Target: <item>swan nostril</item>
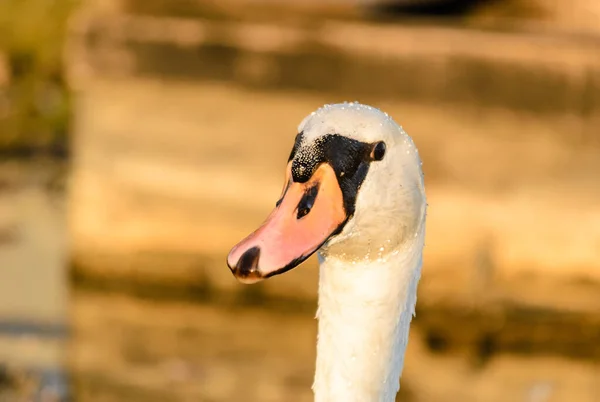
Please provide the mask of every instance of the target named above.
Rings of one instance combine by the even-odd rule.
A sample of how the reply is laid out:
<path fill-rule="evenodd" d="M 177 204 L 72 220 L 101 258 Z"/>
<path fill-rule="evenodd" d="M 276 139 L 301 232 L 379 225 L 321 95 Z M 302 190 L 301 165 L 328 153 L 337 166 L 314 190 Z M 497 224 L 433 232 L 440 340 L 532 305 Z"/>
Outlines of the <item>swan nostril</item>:
<path fill-rule="evenodd" d="M 310 212 L 310 208 L 299 208 L 297 214 L 297 219 L 300 219 L 305 216 Z"/>
<path fill-rule="evenodd" d="M 319 188 L 319 184 L 317 184 L 306 190 L 299 203 L 297 209 L 297 219 L 300 219 L 308 214 L 311 210 L 313 206 L 317 196 Z"/>

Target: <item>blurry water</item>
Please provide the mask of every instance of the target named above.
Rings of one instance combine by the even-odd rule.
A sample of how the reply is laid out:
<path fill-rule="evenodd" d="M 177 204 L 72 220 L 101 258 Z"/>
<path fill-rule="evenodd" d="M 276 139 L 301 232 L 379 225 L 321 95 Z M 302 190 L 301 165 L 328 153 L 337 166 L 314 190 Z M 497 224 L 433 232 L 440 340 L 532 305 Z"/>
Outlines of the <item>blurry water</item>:
<path fill-rule="evenodd" d="M 77 401 L 216 401 L 312 402 L 311 386 L 314 372 L 316 329 L 314 302 L 289 306 L 281 300 L 254 300 L 242 298 L 225 303 L 211 299 L 202 303 L 129 296 L 122 293 L 76 288 L 69 296 L 66 275 L 66 224 L 62 165 L 37 163 L 0 165 L 0 401 L 63 401 L 69 393 Z M 484 366 L 473 366 L 468 351 L 437 352 L 426 345 L 423 322 L 418 319 L 412 329 L 399 401 L 495 401 L 594 402 L 599 377 L 593 363 L 554 356 L 533 356 L 505 353 L 492 357 Z"/>
<path fill-rule="evenodd" d="M 64 193 L 61 188 L 63 168 L 60 163 L 45 161 L 29 162 L 5 162 L 0 165 L 0 400 L 33 400 L 48 401 L 63 400 L 67 394 L 65 376 L 65 351 L 67 331 L 66 236 Z"/>

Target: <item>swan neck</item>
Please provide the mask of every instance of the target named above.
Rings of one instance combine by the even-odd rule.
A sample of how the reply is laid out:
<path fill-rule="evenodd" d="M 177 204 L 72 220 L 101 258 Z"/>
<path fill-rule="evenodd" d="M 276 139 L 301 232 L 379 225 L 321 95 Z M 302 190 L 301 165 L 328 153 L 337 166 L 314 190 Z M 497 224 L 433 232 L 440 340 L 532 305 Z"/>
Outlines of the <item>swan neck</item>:
<path fill-rule="evenodd" d="M 317 357 L 314 388 L 316 402 L 393 402 L 399 389 L 399 381 L 404 361 L 404 355 L 408 339 L 408 333 L 416 302 L 416 292 L 422 264 L 422 236 L 418 235 L 411 244 L 378 260 L 354 262 L 343 261 L 330 256 L 319 255 L 320 266 Z"/>

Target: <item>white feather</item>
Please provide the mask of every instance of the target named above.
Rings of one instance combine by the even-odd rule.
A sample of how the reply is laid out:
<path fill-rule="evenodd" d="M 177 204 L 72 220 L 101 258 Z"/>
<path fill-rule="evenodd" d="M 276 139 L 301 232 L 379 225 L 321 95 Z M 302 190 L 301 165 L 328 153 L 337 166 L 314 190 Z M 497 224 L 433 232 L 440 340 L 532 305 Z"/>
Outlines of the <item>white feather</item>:
<path fill-rule="evenodd" d="M 365 142 L 385 141 L 387 149 L 384 160 L 372 163 L 358 194 L 355 214 L 348 222 L 341 233 L 333 238 L 319 250 L 320 272 L 318 317 L 319 321 L 316 370 L 313 388 L 316 402 L 393 402 L 397 393 L 408 337 L 410 322 L 415 310 L 417 286 L 421 271 L 427 206 L 420 158 L 412 139 L 386 114 L 375 108 L 355 103 L 326 105 L 303 120 L 298 129 L 304 133 L 304 142 L 308 144 L 327 134 L 337 134 Z"/>

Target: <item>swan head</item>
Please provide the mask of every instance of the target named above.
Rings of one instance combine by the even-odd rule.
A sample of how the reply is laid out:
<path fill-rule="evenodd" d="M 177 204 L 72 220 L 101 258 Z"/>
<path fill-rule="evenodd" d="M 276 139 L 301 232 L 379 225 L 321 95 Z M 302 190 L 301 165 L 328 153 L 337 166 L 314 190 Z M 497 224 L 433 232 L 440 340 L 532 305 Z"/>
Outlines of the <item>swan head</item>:
<path fill-rule="evenodd" d="M 416 237 L 420 227 L 424 224 L 426 204 L 420 158 L 412 140 L 392 118 L 378 109 L 357 103 L 345 103 L 324 106 L 306 117 L 301 123 L 287 164 L 284 187 L 275 208 L 261 227 L 233 247 L 227 258 L 228 265 L 238 280 L 245 283 L 252 283 L 292 269 L 318 250 L 328 257 L 351 261 L 385 257 L 387 253 L 397 252 L 402 246 Z"/>

